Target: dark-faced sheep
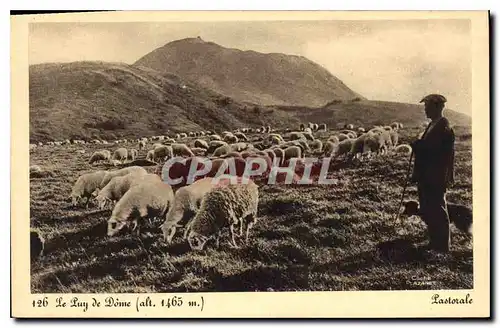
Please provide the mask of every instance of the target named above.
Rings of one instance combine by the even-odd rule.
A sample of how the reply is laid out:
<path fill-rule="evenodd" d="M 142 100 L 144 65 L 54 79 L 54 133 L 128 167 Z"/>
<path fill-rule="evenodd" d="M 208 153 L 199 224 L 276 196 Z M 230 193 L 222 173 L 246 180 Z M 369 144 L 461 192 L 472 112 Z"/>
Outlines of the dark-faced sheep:
<path fill-rule="evenodd" d="M 321 123 L 323 124 L 320 124 L 318 130 L 321 131 L 327 131 L 327 125 L 325 123 Z"/>
<path fill-rule="evenodd" d="M 200 209 L 197 213 L 188 227 L 187 239 L 192 250 L 201 250 L 209 239 L 215 238 L 217 246 L 223 228 L 229 226 L 231 234 L 231 245 L 236 248 L 238 247 L 235 238 L 237 234 L 238 226 L 241 234 L 246 225 L 246 237 L 245 239 L 248 243 L 249 234 L 250 230 L 257 220 L 257 213 L 259 197 L 258 186 L 249 179 L 248 183 L 223 184 L 213 189 L 203 197 Z"/>

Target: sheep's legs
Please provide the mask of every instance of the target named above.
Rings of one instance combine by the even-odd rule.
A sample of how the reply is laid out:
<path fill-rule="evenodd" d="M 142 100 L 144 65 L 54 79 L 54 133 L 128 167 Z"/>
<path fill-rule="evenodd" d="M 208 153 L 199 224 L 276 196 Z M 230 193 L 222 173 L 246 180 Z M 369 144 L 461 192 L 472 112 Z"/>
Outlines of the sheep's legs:
<path fill-rule="evenodd" d="M 90 197 L 86 197 L 85 208 L 88 209 L 88 205 L 90 200 Z"/>
<path fill-rule="evenodd" d="M 232 242 L 232 246 L 235 248 L 239 248 L 239 247 L 236 242 L 235 239 L 235 224 L 231 224 L 230 227 L 231 236 Z"/>
<path fill-rule="evenodd" d="M 219 231 L 216 236 L 215 243 L 216 249 L 218 249 L 220 245 L 220 238 L 222 234 L 222 233 L 223 232 Z"/>

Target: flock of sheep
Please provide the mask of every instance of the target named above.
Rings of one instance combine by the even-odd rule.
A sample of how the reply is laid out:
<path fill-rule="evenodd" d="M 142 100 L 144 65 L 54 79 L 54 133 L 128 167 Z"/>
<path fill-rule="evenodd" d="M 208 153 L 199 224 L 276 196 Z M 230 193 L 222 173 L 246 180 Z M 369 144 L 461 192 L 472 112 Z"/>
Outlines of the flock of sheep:
<path fill-rule="evenodd" d="M 86 207 L 92 199 L 101 210 L 112 206 L 111 216 L 108 220 L 107 236 L 113 236 L 122 231 L 128 230 L 138 233 L 144 222 L 160 225 L 166 242 L 171 243 L 178 228 L 183 229 L 183 237 L 195 251 L 203 248 L 209 240 L 214 240 L 217 247 L 222 230 L 228 226 L 230 233 L 230 246 L 237 248 L 239 236 L 248 241 L 250 231 L 257 221 L 257 211 L 259 198 L 258 179 L 243 180 L 243 171 L 237 168 L 236 173 L 217 170 L 229 159 L 243 162 L 252 158 L 264 159 L 269 165 L 259 177 L 293 175 L 295 182 L 303 172 L 303 166 L 289 167 L 290 160 L 299 163 L 307 157 L 315 156 L 336 159 L 342 156 L 346 160 L 361 159 L 387 154 L 391 151 L 409 153 L 412 149 L 406 144 L 398 145 L 398 131 L 404 126 L 396 121 L 388 126 L 375 126 L 368 130 L 348 124 L 341 131 L 333 131 L 324 143 L 313 135 L 321 130 L 327 135 L 326 124 L 302 123 L 297 131 L 273 131 L 270 126 L 256 128 L 245 128 L 219 134 L 207 131 L 177 134 L 174 138 L 158 136 L 133 140 L 117 140 L 113 143 L 136 145 L 137 149 L 118 148 L 112 153 L 106 149 L 96 151 L 88 158 L 91 165 L 101 162 L 127 166 L 119 169 L 101 170 L 83 174 L 76 181 L 71 191 L 72 204 L 77 206 L 84 201 Z M 175 186 L 165 183 L 164 172 L 147 173 L 143 163 L 161 168 L 161 164 L 172 157 L 182 157 L 186 160 L 167 174 L 184 178 L 184 183 Z M 213 163 L 212 169 L 199 176 L 192 184 L 186 182 L 187 169 L 193 160 L 203 155 Z M 45 146 L 62 146 L 66 144 L 83 144 L 83 139 L 63 142 L 54 142 Z M 145 161 L 138 158 L 141 152 L 145 153 Z M 30 170 L 40 170 L 39 165 L 34 165 Z M 30 151 L 41 145 L 30 145 Z M 103 143 L 100 139 L 91 143 Z"/>

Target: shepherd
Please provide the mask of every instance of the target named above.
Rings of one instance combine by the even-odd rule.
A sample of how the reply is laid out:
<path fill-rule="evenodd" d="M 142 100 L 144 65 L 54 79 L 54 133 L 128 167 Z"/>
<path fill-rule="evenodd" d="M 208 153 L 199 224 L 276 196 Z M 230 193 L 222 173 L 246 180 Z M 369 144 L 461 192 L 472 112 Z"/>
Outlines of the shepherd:
<path fill-rule="evenodd" d="M 424 103 L 426 116 L 431 120 L 421 138 L 411 143 L 415 159 L 411 181 L 417 184 L 418 194 L 421 210 L 421 216 L 427 227 L 429 243 L 424 248 L 446 253 L 450 251 L 450 226 L 446 203 L 446 190 L 454 183 L 454 149 L 455 135 L 447 118 L 442 115 L 446 100 L 444 96 L 437 94 L 429 94 L 419 102 Z"/>

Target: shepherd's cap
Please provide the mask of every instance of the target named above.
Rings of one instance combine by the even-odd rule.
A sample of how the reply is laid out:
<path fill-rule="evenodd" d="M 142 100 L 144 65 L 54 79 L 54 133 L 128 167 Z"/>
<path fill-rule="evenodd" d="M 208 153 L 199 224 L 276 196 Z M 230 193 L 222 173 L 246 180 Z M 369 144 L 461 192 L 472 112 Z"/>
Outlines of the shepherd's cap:
<path fill-rule="evenodd" d="M 444 104 L 447 100 L 444 96 L 437 94 L 430 94 L 426 96 L 419 102 L 422 103 L 422 102 L 426 103 L 431 102 L 429 103 Z"/>

